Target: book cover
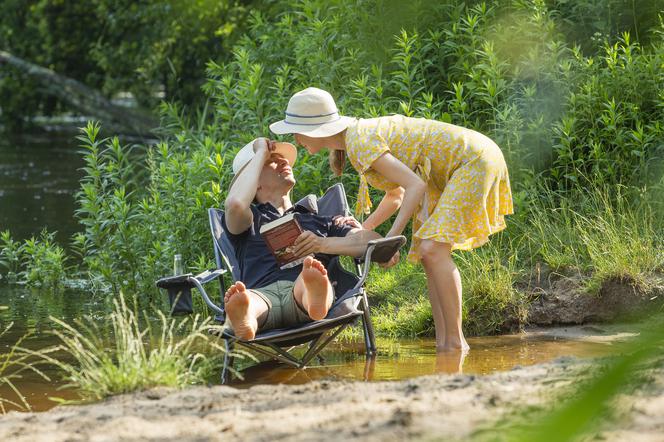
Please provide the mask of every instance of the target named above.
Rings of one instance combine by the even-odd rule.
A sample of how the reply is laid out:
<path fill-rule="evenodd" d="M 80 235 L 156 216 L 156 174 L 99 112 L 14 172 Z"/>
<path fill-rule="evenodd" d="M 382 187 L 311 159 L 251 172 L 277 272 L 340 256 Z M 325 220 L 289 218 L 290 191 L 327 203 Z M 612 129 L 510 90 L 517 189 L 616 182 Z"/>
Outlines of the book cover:
<path fill-rule="evenodd" d="M 293 214 L 288 214 L 276 220 L 261 226 L 260 233 L 268 247 L 275 257 L 281 269 L 289 268 L 302 263 L 305 257 L 296 257 L 292 252 L 292 246 L 298 236 L 302 233 L 302 229 Z"/>

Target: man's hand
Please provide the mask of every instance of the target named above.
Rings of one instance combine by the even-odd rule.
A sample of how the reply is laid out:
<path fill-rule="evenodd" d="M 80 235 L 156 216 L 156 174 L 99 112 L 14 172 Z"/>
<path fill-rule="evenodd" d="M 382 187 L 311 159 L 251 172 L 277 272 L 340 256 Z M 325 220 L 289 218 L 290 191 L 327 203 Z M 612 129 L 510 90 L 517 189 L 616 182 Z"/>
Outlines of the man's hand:
<path fill-rule="evenodd" d="M 337 227 L 338 226 L 347 225 L 354 228 L 362 228 L 362 226 L 357 219 L 356 219 L 352 216 L 344 216 L 338 215 L 333 218 L 333 221 Z"/>
<path fill-rule="evenodd" d="M 387 269 L 395 265 L 399 262 L 400 258 L 400 252 L 397 250 L 390 260 L 384 263 L 378 263 L 379 267 Z"/>
<path fill-rule="evenodd" d="M 253 144 L 254 153 L 259 154 L 264 151 L 269 155 L 269 153 L 274 151 L 276 146 L 276 142 L 267 138 L 262 137 L 256 139 Z"/>
<path fill-rule="evenodd" d="M 323 237 L 318 236 L 310 231 L 303 231 L 298 237 L 293 244 L 293 254 L 298 257 L 300 257 L 321 252 L 322 245 L 323 241 Z"/>

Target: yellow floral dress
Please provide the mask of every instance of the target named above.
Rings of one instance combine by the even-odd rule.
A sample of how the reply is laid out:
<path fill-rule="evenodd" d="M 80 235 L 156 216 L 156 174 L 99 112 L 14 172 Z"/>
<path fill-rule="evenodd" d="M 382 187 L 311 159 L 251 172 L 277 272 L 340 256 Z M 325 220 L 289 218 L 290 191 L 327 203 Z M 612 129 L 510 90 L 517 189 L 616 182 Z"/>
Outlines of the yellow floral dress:
<path fill-rule="evenodd" d="M 421 177 L 427 184 L 427 190 L 420 206 L 413 217 L 413 239 L 409 257 L 413 261 L 419 260 L 418 248 L 422 239 L 429 239 L 452 244 L 453 249 L 469 250 L 487 243 L 489 235 L 505 229 L 505 215 L 514 213 L 507 166 L 499 147 L 489 138 L 473 130 L 437 121 L 395 115 L 370 119 L 358 119 L 347 128 L 345 140 L 348 159 L 360 175 L 360 188 L 356 212 L 369 214 L 371 206 L 368 191 L 368 184 L 385 191 L 398 187 L 371 168 L 372 162 L 388 151 Z"/>

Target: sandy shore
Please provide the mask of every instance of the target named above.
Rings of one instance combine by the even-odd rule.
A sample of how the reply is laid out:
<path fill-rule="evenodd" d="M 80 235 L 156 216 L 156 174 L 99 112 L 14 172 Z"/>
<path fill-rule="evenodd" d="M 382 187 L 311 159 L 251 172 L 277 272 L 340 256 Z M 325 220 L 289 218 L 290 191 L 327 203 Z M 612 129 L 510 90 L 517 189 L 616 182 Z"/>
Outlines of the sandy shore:
<path fill-rule="evenodd" d="M 241 389 L 226 386 L 198 387 L 182 390 L 156 389 L 139 393 L 114 397 L 100 403 L 80 406 L 62 406 L 43 413 L 10 413 L 0 418 L 0 441 L 153 441 L 174 440 L 183 441 L 250 440 L 365 440 L 374 441 L 441 438 L 466 439 L 481 435 L 500 438 L 501 422 L 520 415 L 520 410 L 546 410 L 592 374 L 591 362 L 570 358 L 563 358 L 549 363 L 517 368 L 511 371 L 485 376 L 461 375 L 433 375 L 397 382 L 375 382 L 314 381 L 305 385 L 264 385 Z M 622 394 L 616 404 L 613 417 L 597 436 L 604 440 L 619 441 L 629 440 L 664 441 L 664 362 L 644 375 L 649 379 L 644 388 Z M 603 339 L 624 340 L 629 335 L 617 333 L 611 337 L 588 334 L 589 327 L 532 330 L 531 333 L 559 334 L 566 339 Z"/>

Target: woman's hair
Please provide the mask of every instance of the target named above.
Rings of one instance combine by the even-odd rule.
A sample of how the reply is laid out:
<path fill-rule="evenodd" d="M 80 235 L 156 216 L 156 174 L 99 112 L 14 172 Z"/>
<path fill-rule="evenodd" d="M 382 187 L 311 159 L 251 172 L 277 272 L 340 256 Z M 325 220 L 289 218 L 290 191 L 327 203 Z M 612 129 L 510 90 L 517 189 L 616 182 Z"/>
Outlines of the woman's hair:
<path fill-rule="evenodd" d="M 329 163 L 332 170 L 336 176 L 341 176 L 344 168 L 345 167 L 346 157 L 345 151 L 341 150 L 330 150 L 329 155 Z"/>

